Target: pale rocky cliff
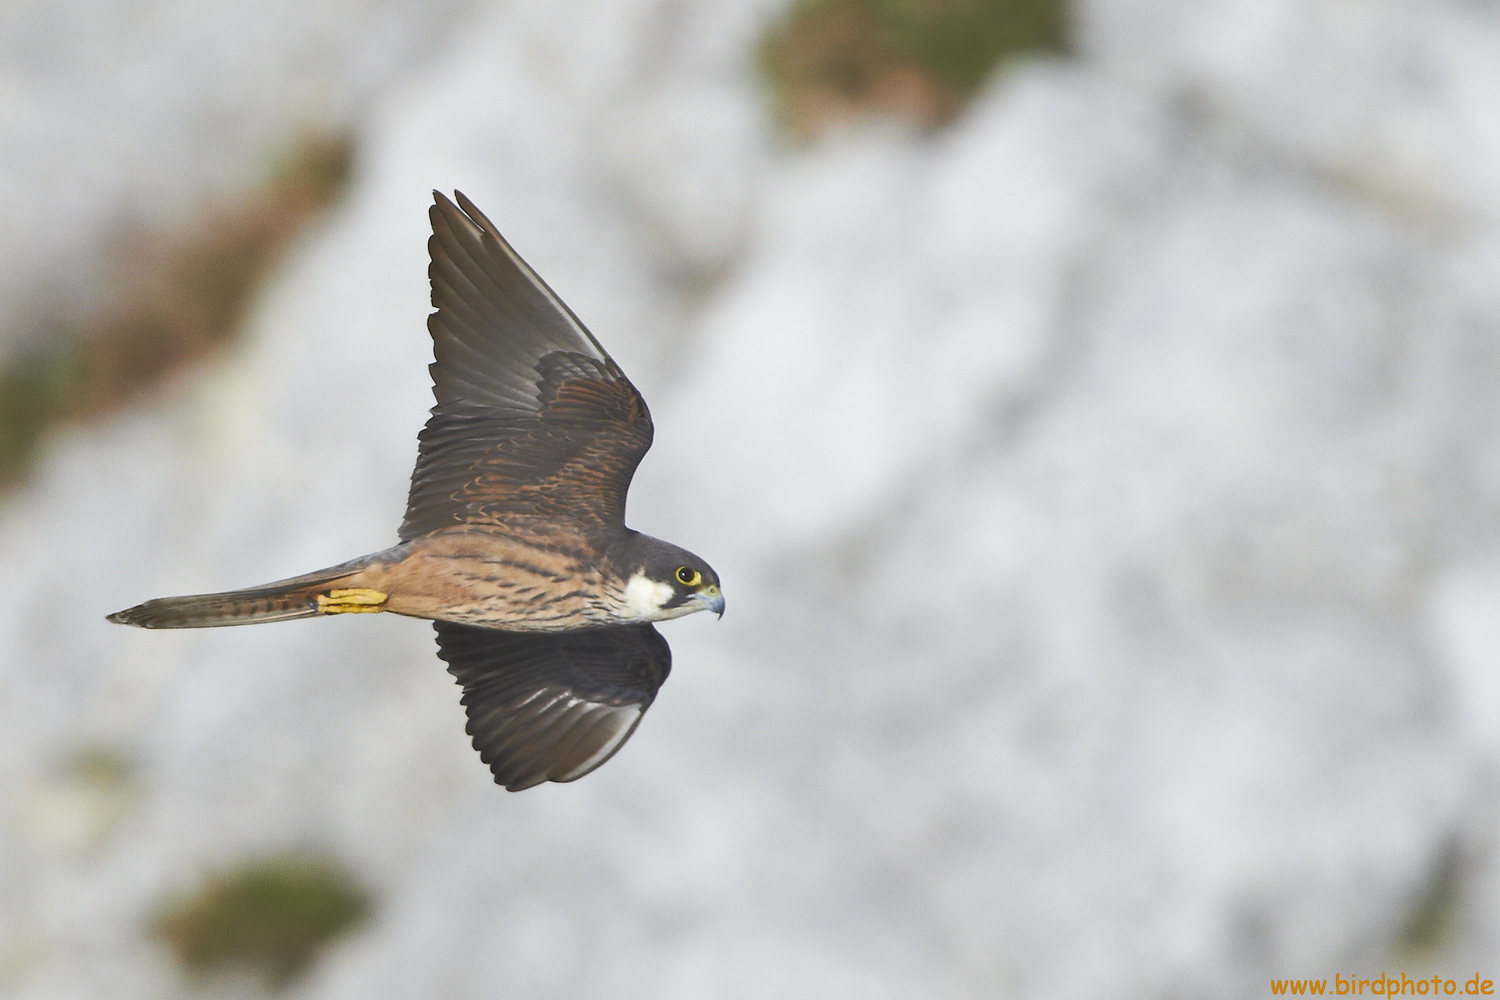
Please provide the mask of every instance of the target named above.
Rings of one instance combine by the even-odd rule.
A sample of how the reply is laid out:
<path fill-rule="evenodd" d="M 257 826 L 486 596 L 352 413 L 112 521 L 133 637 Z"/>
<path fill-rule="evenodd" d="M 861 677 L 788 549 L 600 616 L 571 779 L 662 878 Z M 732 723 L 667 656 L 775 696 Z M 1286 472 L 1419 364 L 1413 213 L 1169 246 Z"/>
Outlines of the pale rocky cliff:
<path fill-rule="evenodd" d="M 61 431 L 0 524 L 0 993 L 26 999 L 175 996 L 182 975 L 142 928 L 162 896 L 246 855 L 310 846 L 342 858 L 375 892 L 377 914 L 290 991 L 297 998 L 1258 997 L 1271 976 L 1496 971 L 1500 886 L 1492 861 L 1500 703 L 1500 113 L 1500 14 L 1477 3 L 1095 0 L 1080 6 L 1080 55 L 1003 72 L 952 128 L 927 138 L 875 124 L 793 151 L 773 138 L 749 59 L 767 4 L 610 0 L 571 5 L 492 3 L 361 118 L 357 171 L 342 203 L 285 258 L 233 349 L 106 422 Z M 255 584 L 384 546 L 393 538 L 426 405 L 425 206 L 432 186 L 468 192 L 591 327 L 652 402 L 658 438 L 632 490 L 631 524 L 700 551 L 724 577 L 729 613 L 666 624 L 676 670 L 622 754 L 582 783 L 504 794 L 466 746 L 460 707 L 423 623 L 382 616 L 167 635 L 118 629 L 102 615 L 148 596 Z M 91 746 L 131 761 L 129 780 L 101 791 L 63 766 Z M 206 995 L 247 996 L 237 981 L 200 986 Z M 1425 938 L 1413 925 L 1432 910 L 1445 931 Z"/>

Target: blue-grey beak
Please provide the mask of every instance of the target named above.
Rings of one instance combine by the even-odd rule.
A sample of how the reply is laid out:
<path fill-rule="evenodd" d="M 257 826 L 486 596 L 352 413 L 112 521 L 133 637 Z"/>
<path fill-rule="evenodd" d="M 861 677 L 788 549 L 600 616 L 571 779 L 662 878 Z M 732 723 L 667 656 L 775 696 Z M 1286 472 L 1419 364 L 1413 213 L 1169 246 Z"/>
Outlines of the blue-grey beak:
<path fill-rule="evenodd" d="M 697 597 L 707 609 L 715 612 L 721 619 L 725 608 L 725 599 L 720 589 L 715 586 L 698 592 Z"/>

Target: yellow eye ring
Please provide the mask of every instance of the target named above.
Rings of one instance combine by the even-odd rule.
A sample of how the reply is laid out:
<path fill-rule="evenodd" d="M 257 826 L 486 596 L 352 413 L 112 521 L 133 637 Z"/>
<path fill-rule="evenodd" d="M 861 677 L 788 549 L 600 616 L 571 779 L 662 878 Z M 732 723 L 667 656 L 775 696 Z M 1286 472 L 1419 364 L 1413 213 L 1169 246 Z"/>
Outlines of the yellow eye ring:
<path fill-rule="evenodd" d="M 678 582 L 685 586 L 692 587 L 696 586 L 701 582 L 702 578 L 701 573 L 695 569 L 687 566 L 680 566 L 675 572 L 675 576 Z"/>

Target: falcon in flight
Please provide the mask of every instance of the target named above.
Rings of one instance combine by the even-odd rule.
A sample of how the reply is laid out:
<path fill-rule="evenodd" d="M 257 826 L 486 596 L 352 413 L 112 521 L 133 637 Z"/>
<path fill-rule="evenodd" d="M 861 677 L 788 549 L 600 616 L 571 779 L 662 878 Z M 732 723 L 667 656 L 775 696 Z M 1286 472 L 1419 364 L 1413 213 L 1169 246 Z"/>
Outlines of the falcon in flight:
<path fill-rule="evenodd" d="M 707 609 L 722 616 L 724 601 L 717 573 L 692 552 L 625 527 L 626 496 L 633 473 L 652 442 L 653 424 L 644 399 L 596 339 L 467 198 L 434 193 L 429 240 L 435 406 L 422 432 L 404 521 L 395 546 L 327 569 L 240 591 L 154 599 L 107 617 L 114 622 L 148 628 L 217 627 L 349 613 L 387 612 L 434 620 L 439 654 L 463 687 L 469 735 L 497 782 L 513 792 L 548 781 L 571 782 L 600 766 L 627 741 L 670 671 L 670 649 L 652 623 Z"/>

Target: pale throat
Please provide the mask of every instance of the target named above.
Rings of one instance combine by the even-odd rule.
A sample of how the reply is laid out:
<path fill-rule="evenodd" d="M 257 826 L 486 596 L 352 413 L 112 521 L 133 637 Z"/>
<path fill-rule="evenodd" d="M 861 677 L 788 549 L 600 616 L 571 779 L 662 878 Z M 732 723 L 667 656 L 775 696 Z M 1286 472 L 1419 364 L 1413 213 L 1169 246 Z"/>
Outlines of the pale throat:
<path fill-rule="evenodd" d="M 659 621 L 678 616 L 682 611 L 676 608 L 665 610 L 663 606 L 674 597 L 674 589 L 668 584 L 648 578 L 639 571 L 630 577 L 624 588 L 624 608 L 628 621 Z"/>

